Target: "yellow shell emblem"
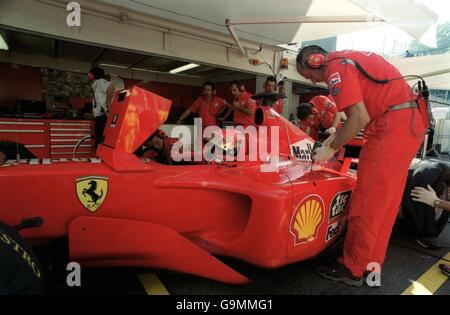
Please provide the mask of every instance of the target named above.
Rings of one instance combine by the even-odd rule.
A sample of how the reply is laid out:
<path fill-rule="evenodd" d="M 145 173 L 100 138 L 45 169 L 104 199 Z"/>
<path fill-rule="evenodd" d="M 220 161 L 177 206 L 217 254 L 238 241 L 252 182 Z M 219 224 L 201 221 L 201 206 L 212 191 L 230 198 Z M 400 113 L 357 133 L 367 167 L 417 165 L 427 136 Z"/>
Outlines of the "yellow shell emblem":
<path fill-rule="evenodd" d="M 82 205 L 89 211 L 94 212 L 102 205 L 106 198 L 108 190 L 108 178 L 104 177 L 84 177 L 76 180 L 76 190 L 77 196 Z"/>
<path fill-rule="evenodd" d="M 319 196 L 315 195 L 310 195 L 303 200 L 297 207 L 291 220 L 290 231 L 293 235 L 295 240 L 295 245 L 303 244 L 308 243 L 314 241 L 317 237 L 318 232 L 320 227 L 323 222 L 325 209 L 323 200 Z"/>

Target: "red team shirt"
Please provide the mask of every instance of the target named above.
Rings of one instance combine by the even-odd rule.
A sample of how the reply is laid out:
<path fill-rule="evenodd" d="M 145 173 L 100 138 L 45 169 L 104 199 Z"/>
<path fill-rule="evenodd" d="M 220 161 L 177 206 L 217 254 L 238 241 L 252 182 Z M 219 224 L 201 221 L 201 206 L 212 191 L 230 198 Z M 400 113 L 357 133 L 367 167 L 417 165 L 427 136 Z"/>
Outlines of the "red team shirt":
<path fill-rule="evenodd" d="M 313 106 L 313 113 L 314 117 L 312 121 L 304 120 L 299 122 L 299 128 L 306 132 L 309 127 L 310 131 L 310 135 L 313 139 L 318 140 L 319 138 L 319 132 L 320 128 L 327 129 L 331 127 L 334 121 L 335 116 L 338 111 L 336 106 L 334 102 L 328 97 L 322 96 L 316 96 L 309 101 Z"/>
<path fill-rule="evenodd" d="M 334 102 L 330 100 L 330 98 L 323 96 L 317 96 L 311 99 L 309 103 L 313 105 L 317 112 L 319 123 L 322 128 L 327 129 L 331 127 L 334 121 L 336 113 L 338 112 L 337 108 Z"/>
<path fill-rule="evenodd" d="M 203 128 L 211 126 L 215 126 L 217 125 L 216 121 L 216 117 L 218 113 L 226 107 L 226 103 L 225 100 L 219 97 L 214 97 L 210 100 L 206 100 L 202 95 L 188 108 L 193 113 L 198 113 L 202 120 L 202 124 Z"/>
<path fill-rule="evenodd" d="M 308 134 L 308 128 L 309 130 L 309 136 L 314 139 L 317 140 L 319 139 L 320 119 L 319 121 L 317 111 L 318 110 L 314 109 L 313 110 L 314 117 L 312 121 L 306 120 L 301 120 L 299 123 L 298 127 L 303 131 Z"/>
<path fill-rule="evenodd" d="M 275 104 L 273 107 L 277 113 L 279 113 L 281 116 L 283 112 L 283 100 L 281 99 L 279 99 Z"/>
<path fill-rule="evenodd" d="M 402 77 L 402 74 L 392 65 L 382 57 L 374 53 L 354 51 L 331 52 L 328 56 L 329 64 L 326 69 L 325 74 L 326 82 L 335 101 L 338 111 L 345 111 L 348 107 L 363 101 L 370 117 L 372 121 L 387 111 L 389 107 L 407 102 L 414 101 L 416 98 L 408 84 L 403 80 L 396 80 L 386 84 L 379 84 L 371 81 L 362 74 L 354 65 L 346 63 L 343 59 L 332 60 L 335 58 L 342 57 L 351 59 L 357 62 L 373 77 L 377 79 L 394 79 Z"/>
<path fill-rule="evenodd" d="M 251 98 L 251 93 L 247 93 L 240 96 L 238 101 L 246 108 L 251 110 L 253 114 L 249 116 L 239 110 L 234 109 L 234 126 L 241 125 L 244 127 L 246 127 L 250 125 L 254 125 L 254 114 L 256 109 L 256 105 L 255 101 Z"/>
<path fill-rule="evenodd" d="M 242 92 L 241 91 L 241 96 L 245 97 L 246 98 L 250 98 L 254 95 L 253 94 L 246 91 Z"/>

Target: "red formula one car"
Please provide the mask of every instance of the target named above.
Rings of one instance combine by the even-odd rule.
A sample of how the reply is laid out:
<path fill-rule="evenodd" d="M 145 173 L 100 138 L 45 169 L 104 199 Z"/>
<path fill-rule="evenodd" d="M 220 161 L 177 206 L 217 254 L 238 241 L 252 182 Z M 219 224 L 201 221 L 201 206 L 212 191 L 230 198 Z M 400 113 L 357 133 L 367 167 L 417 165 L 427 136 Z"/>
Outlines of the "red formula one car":
<path fill-rule="evenodd" d="M 278 126 L 280 131 L 280 160 L 276 165 L 276 171 L 266 172 L 260 171 L 270 158 L 242 162 L 166 165 L 150 160 L 143 160 L 133 154 L 156 129 L 167 120 L 171 102 L 144 90 L 136 87 L 116 95 L 108 120 L 103 144 L 98 147 L 96 159 L 29 160 L 0 166 L 0 220 L 12 226 L 19 225 L 23 222 L 39 222 L 31 228 L 21 230 L 21 234 L 30 245 L 67 237 L 70 258 L 84 266 L 126 266 L 168 269 L 234 284 L 246 283 L 250 280 L 219 260 L 218 256 L 233 257 L 264 268 L 276 268 L 316 256 L 334 243 L 345 228 L 348 201 L 357 179 L 348 173 L 350 160 L 342 164 L 337 161 L 322 165 L 313 164 L 311 158 L 314 142 L 301 131 L 268 107 L 258 107 L 255 117 L 257 126 Z"/>

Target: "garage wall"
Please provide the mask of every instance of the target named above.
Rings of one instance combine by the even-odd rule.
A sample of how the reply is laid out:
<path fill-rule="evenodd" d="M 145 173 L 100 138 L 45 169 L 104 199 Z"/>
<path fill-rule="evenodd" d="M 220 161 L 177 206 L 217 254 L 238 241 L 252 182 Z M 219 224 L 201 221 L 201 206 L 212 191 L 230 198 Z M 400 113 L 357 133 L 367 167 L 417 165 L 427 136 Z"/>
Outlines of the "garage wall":
<path fill-rule="evenodd" d="M 157 82 L 146 82 L 139 85 L 152 92 L 173 101 L 172 108 L 180 107 L 185 108 L 189 107 L 201 93 L 201 87 L 188 86 L 182 85 L 165 83 Z"/>
<path fill-rule="evenodd" d="M 0 63 L 0 108 L 13 109 L 16 99 L 33 100 L 41 100 L 42 95 L 41 88 L 41 78 L 40 69 L 26 66 L 20 66 L 4 63 Z"/>
<path fill-rule="evenodd" d="M 0 50 L 0 62 L 12 64 L 23 65 L 41 68 L 45 68 L 73 72 L 87 73 L 91 67 L 90 62 L 85 62 L 67 59 L 55 58 L 39 55 L 25 54 Z M 172 75 L 168 73 L 162 73 L 145 71 L 133 70 L 122 68 L 105 66 L 101 66 L 105 71 L 107 73 L 113 73 L 123 78 L 127 78 L 139 81 L 155 81 L 175 84 L 197 86 L 201 86 L 203 82 L 203 79 L 181 75 Z"/>
<path fill-rule="evenodd" d="M 72 28 L 66 25 L 67 14 L 66 7 L 66 1 L 48 0 L 30 1 L 22 0 L 0 1 L 0 24 L 6 27 L 26 31 L 51 35 L 63 39 L 93 44 L 100 46 L 116 48 L 142 53 L 148 53 L 238 70 L 264 74 L 270 74 L 270 70 L 265 67 L 255 67 L 249 64 L 247 57 L 242 56 L 230 36 L 205 29 L 195 28 L 174 21 L 166 20 L 152 16 L 93 1 L 78 1 L 81 6 L 81 28 Z M 243 45 L 249 48 L 251 53 L 255 53 L 252 57 L 271 63 L 279 59 L 275 58 L 277 47 L 263 46 L 262 52 L 256 53 L 259 47 L 258 43 L 242 41 Z M 282 72 L 284 76 L 300 82 L 305 81 L 296 73 L 294 64 L 288 71 Z"/>
<path fill-rule="evenodd" d="M 6 111 L 13 110 L 16 99 L 33 100 L 42 100 L 42 96 L 43 90 L 41 68 L 0 62 L 0 111 Z M 201 92 L 201 86 L 197 84 L 195 86 L 162 82 L 124 78 L 125 88 L 129 88 L 135 85 L 139 85 L 148 90 L 169 99 L 173 100 L 173 107 L 187 107 L 191 105 L 195 99 Z M 89 102 L 90 98 L 81 98 L 76 95 L 70 99 L 75 109 L 79 109 L 87 102 Z M 153 75 L 149 77 L 153 80 Z M 65 71 L 69 73 L 74 71 Z"/>

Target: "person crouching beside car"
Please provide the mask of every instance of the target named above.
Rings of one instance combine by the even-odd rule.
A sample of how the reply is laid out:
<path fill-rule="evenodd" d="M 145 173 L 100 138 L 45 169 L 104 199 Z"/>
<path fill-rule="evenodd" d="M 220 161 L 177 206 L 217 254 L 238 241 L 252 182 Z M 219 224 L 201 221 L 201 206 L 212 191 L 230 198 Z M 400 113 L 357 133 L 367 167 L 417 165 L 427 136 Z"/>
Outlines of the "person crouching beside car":
<path fill-rule="evenodd" d="M 430 185 L 427 185 L 427 189 L 422 187 L 415 187 L 411 192 L 412 200 L 414 201 L 423 203 L 438 210 L 450 212 L 450 201 L 443 200 L 438 197 L 436 193 Z M 439 266 L 442 272 L 448 276 L 450 276 L 450 264 L 440 264 Z"/>

